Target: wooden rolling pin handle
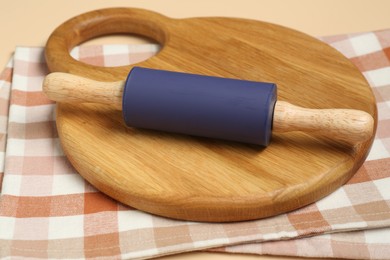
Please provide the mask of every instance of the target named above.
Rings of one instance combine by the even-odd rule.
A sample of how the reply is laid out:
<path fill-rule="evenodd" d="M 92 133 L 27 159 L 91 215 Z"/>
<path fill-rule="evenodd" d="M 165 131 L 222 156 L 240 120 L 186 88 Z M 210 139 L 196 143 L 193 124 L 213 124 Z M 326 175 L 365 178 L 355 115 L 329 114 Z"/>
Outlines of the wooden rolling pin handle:
<path fill-rule="evenodd" d="M 371 115 L 363 111 L 350 109 L 310 109 L 299 107 L 283 101 L 277 101 L 275 105 L 273 120 L 273 132 L 286 132 L 295 131 L 314 132 L 351 143 L 357 143 L 365 141 L 372 136 L 374 127 L 374 121 Z M 82 103 L 84 102 L 109 104 L 118 109 L 122 110 L 122 98 L 125 81 L 109 82 L 102 82 L 84 78 L 70 74 L 64 73 L 56 72 L 48 75 L 43 82 L 43 90 L 50 99 L 60 102 L 73 102 Z"/>
<path fill-rule="evenodd" d="M 105 82 L 97 81 L 66 73 L 54 72 L 46 76 L 43 83 L 43 90 L 49 99 L 60 102 L 87 103 L 101 103 L 110 105 L 122 111 L 122 98 L 125 81 L 109 82 Z"/>
<path fill-rule="evenodd" d="M 310 109 L 299 107 L 283 101 L 277 101 L 275 105 L 273 120 L 273 131 L 276 132 L 302 131 L 307 132 L 314 132 L 320 134 L 339 140 L 343 140 L 352 143 L 357 143 L 365 141 L 372 136 L 374 127 L 374 121 L 371 115 L 361 110 L 345 109 Z"/>

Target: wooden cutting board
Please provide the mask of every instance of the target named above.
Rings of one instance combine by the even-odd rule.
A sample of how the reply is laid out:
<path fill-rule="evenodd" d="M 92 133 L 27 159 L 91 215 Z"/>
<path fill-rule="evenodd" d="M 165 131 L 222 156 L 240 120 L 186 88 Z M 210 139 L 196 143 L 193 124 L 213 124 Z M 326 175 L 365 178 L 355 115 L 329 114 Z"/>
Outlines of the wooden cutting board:
<path fill-rule="evenodd" d="M 300 132 L 273 134 L 270 147 L 265 148 L 253 145 L 131 128 L 125 126 L 120 112 L 108 106 L 96 104 L 57 104 L 57 126 L 63 148 L 70 161 L 82 176 L 98 189 L 121 202 L 147 212 L 178 219 L 219 222 L 258 219 L 290 211 L 314 202 L 330 193 L 346 182 L 362 164 L 367 155 L 374 136 L 364 143 L 349 145 L 333 139 Z M 53 32 L 46 45 L 46 58 L 50 71 L 63 71 L 103 81 L 124 80 L 132 66 L 104 68 L 85 64 L 71 58 L 68 51 L 80 43 L 94 37 L 114 33 L 133 33 L 142 35 L 158 41 L 163 47 L 157 55 L 136 65 L 152 68 L 275 83 L 278 87 L 278 99 L 309 108 L 352 108 L 366 111 L 374 117 L 376 126 L 377 114 L 374 96 L 366 81 L 354 65 L 340 53 L 317 39 L 291 29 L 259 21 L 221 17 L 173 19 L 145 10 L 121 8 L 94 11 L 78 16 L 64 23 Z"/>

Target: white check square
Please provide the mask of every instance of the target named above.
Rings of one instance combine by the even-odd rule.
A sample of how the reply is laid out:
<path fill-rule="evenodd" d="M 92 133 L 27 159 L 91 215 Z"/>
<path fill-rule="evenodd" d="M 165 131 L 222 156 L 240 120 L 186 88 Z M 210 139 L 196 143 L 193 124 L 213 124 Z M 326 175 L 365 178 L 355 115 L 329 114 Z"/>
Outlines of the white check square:
<path fill-rule="evenodd" d="M 385 179 L 381 179 L 373 181 L 374 184 L 380 193 L 384 200 L 390 200 L 390 178 L 383 178 Z M 390 170 L 389 168 L 388 170 Z"/>
<path fill-rule="evenodd" d="M 103 45 L 103 53 L 105 56 L 108 55 L 114 55 L 119 54 L 124 55 L 128 53 L 129 51 L 129 47 L 130 46 L 126 45 L 117 44 L 119 45 L 112 44 L 114 45 Z"/>
<path fill-rule="evenodd" d="M 382 68 L 365 72 L 363 72 L 363 74 L 367 79 L 373 87 L 377 87 L 390 85 L 390 67 L 386 67 Z"/>
<path fill-rule="evenodd" d="M 316 204 L 319 210 L 326 210 L 333 209 L 337 208 L 348 207 L 352 205 L 344 189 L 340 188 L 326 197 L 318 201 Z"/>
<path fill-rule="evenodd" d="M 19 139 L 10 138 L 7 141 L 6 157 L 13 156 L 24 156 L 25 148 L 25 140 Z"/>
<path fill-rule="evenodd" d="M 83 178 L 78 174 L 66 174 L 62 175 L 53 175 L 52 195 L 62 195 L 77 194 L 81 194 L 85 192 L 85 182 Z"/>
<path fill-rule="evenodd" d="M 351 44 L 355 52 L 358 56 L 363 55 L 381 50 L 383 50 L 382 49 L 381 45 L 376 36 L 374 33 L 366 33 L 364 34 L 352 37 L 350 39 Z"/>
<path fill-rule="evenodd" d="M 14 233 L 15 222 L 15 218 L 13 217 L 6 217 L 0 216 L 0 239 L 10 240 L 13 239 Z"/>
<path fill-rule="evenodd" d="M 30 47 L 18 47 L 15 49 L 14 60 L 18 60 L 30 62 L 31 61 L 30 54 Z"/>
<path fill-rule="evenodd" d="M 29 86 L 29 77 L 23 76 L 19 74 L 15 73 L 14 72 L 12 79 L 12 90 L 29 91 L 28 84 Z"/>
<path fill-rule="evenodd" d="M 373 160 L 381 159 L 390 157 L 390 152 L 389 152 L 381 141 L 380 139 L 379 139 L 374 140 L 374 141 L 368 156 L 366 160 L 368 161 Z"/>
<path fill-rule="evenodd" d="M 128 210 L 124 211 L 118 211 L 118 230 L 121 231 L 125 231 L 138 229 L 147 228 L 152 228 L 154 227 L 153 222 L 153 217 L 149 214 L 147 214 L 137 210 Z"/>
<path fill-rule="evenodd" d="M 380 229 L 367 230 L 364 232 L 365 236 L 365 242 L 369 244 L 389 244 L 390 242 L 390 228 L 382 228 Z"/>
<path fill-rule="evenodd" d="M 63 239 L 70 238 L 83 237 L 84 235 L 84 216 L 82 215 L 77 215 L 75 216 L 52 217 L 49 218 L 49 224 L 48 239 Z"/>

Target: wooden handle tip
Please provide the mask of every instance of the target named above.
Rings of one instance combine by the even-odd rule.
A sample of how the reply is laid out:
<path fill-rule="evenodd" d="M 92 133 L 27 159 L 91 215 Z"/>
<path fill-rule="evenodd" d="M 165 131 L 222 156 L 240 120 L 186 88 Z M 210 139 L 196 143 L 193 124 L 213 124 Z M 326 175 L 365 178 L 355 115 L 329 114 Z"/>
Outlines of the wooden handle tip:
<path fill-rule="evenodd" d="M 345 141 L 352 144 L 364 142 L 373 136 L 375 122 L 372 116 L 368 113 L 360 110 L 348 109 L 311 109 L 299 107 L 283 101 L 278 101 L 275 106 L 274 114 L 273 129 L 276 132 L 301 131 L 315 133 L 328 136 L 335 139 Z"/>

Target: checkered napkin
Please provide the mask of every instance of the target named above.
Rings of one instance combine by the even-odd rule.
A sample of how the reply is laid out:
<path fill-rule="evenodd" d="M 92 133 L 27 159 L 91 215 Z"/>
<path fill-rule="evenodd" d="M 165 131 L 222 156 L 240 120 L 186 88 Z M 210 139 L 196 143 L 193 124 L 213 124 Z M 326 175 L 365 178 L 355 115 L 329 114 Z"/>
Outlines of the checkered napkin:
<path fill-rule="evenodd" d="M 48 72 L 44 62 L 43 49 L 18 47 L 12 60 L 1 74 L 0 89 L 0 165 L 3 169 L 0 203 L 0 258 L 64 258 L 68 259 L 85 258 L 147 258 L 176 253 L 208 249 L 230 252 L 329 257 L 388 259 L 390 254 L 390 169 L 390 30 L 323 38 L 353 61 L 366 77 L 371 85 L 378 101 L 379 119 L 377 134 L 372 150 L 363 166 L 348 183 L 324 199 L 296 211 L 260 220 L 235 223 L 202 223 L 173 220 L 148 214 L 125 206 L 100 193 L 81 178 L 68 162 L 61 149 L 55 125 L 55 104 L 46 98 L 41 91 L 42 80 Z M 111 45 L 75 48 L 72 52 L 74 58 L 97 65 L 112 66 L 137 62 L 153 55 L 159 49 L 154 45 Z"/>

